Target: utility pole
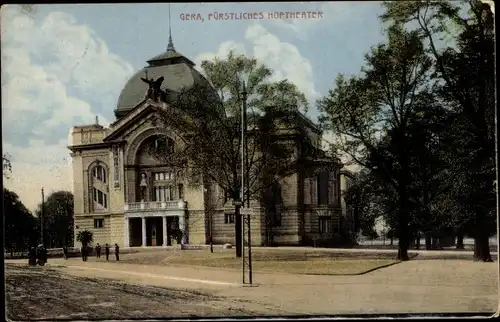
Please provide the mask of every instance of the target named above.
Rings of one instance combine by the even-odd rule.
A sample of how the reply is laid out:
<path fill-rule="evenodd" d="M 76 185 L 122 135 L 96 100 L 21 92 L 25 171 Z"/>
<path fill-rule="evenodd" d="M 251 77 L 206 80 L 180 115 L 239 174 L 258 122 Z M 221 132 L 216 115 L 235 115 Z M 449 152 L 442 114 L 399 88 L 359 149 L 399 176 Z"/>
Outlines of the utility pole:
<path fill-rule="evenodd" d="M 243 203 L 248 211 L 250 208 L 250 192 L 248 159 L 247 118 L 247 106 L 246 104 L 247 94 L 245 82 L 243 82 L 242 93 L 241 93 L 243 102 L 242 103 L 242 150 L 241 148 L 242 170 L 241 196 Z M 242 258 L 243 280 L 243 284 L 247 284 L 246 273 L 248 273 L 248 284 L 252 284 L 252 272 L 251 239 L 251 227 L 250 223 L 251 217 L 250 213 L 241 213 L 242 219 L 242 237 L 241 235 L 242 243 Z M 246 244 L 247 253 L 245 257 L 245 225 L 247 229 Z"/>
<path fill-rule="evenodd" d="M 209 218 L 210 222 L 209 223 L 210 243 L 210 252 L 213 253 L 213 213 L 212 208 L 208 208 L 210 209 Z"/>
<path fill-rule="evenodd" d="M 42 186 L 41 193 L 42 198 L 41 209 L 40 220 L 41 240 L 40 244 L 44 245 L 45 247 L 44 240 L 44 189 Z"/>

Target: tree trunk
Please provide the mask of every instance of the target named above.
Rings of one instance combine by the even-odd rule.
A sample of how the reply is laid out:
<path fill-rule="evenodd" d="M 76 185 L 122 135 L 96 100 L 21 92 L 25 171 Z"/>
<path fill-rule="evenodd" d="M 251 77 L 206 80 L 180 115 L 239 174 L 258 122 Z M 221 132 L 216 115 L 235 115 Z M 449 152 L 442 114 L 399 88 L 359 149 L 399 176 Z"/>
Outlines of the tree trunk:
<path fill-rule="evenodd" d="M 474 240 L 475 241 L 474 246 L 474 260 L 477 261 L 489 262 L 493 262 L 490 252 L 488 235 L 481 233 L 477 233 Z"/>
<path fill-rule="evenodd" d="M 393 246 L 393 243 L 394 239 L 392 236 L 390 239 L 390 245 Z"/>
<path fill-rule="evenodd" d="M 240 214 L 240 206 L 236 206 L 235 209 L 235 241 L 236 257 L 242 257 L 243 246 L 242 243 L 242 217 Z"/>
<path fill-rule="evenodd" d="M 420 248 L 420 233 L 417 233 L 416 240 L 416 249 L 419 250 Z"/>
<path fill-rule="evenodd" d="M 432 238 L 432 244 L 431 248 L 434 250 L 437 250 L 438 248 L 438 237 L 434 236 Z"/>
<path fill-rule="evenodd" d="M 431 250 L 432 248 L 432 237 L 427 234 L 426 233 L 425 240 L 425 244 L 426 250 Z"/>
<path fill-rule="evenodd" d="M 400 216 L 404 217 L 402 218 L 404 219 L 400 219 L 400 224 L 398 240 L 399 240 L 398 247 L 398 254 L 397 259 L 402 261 L 406 261 L 409 260 L 408 251 L 409 246 L 411 237 L 410 232 L 406 218 L 408 214 L 407 213 L 403 213 Z"/>
<path fill-rule="evenodd" d="M 456 249 L 464 249 L 464 235 L 460 233 L 460 234 L 457 235 Z"/>

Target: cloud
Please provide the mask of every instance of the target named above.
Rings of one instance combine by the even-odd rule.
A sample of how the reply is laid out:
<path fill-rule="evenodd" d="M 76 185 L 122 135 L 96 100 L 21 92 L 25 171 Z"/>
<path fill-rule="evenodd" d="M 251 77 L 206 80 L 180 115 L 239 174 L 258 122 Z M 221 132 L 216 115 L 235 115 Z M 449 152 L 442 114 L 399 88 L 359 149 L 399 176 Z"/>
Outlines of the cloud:
<path fill-rule="evenodd" d="M 67 161 L 70 152 L 66 149 L 68 129 L 77 124 L 86 124 L 93 123 L 97 115 L 103 125 L 109 122 L 120 91 L 123 85 L 133 72 L 132 66 L 121 58 L 110 52 L 105 42 L 89 27 L 78 23 L 72 15 L 59 12 L 51 12 L 43 17 L 23 13 L 19 6 L 2 6 L 1 16 L 2 76 L 2 131 L 4 151 L 12 156 L 13 173 L 12 178 L 5 183 L 7 187 L 14 190 L 31 210 L 39 198 L 39 189 L 44 185 L 49 189 L 71 189 L 71 182 L 66 174 L 70 170 Z"/>
<path fill-rule="evenodd" d="M 8 179 L 4 179 L 4 183 L 7 188 L 17 193 L 27 208 L 33 212 L 41 201 L 41 188 L 44 187 L 46 197 L 52 192 L 60 190 L 65 190 L 72 191 L 72 180 L 71 159 L 66 148 L 67 142 L 66 138 L 54 144 L 48 145 L 41 141 L 31 140 L 28 148 L 19 147 L 7 142 L 3 144 L 3 150 L 7 152 L 13 159 L 12 173 L 10 174 Z"/>
<path fill-rule="evenodd" d="M 281 41 L 277 36 L 270 33 L 261 25 L 257 23 L 251 25 L 246 29 L 245 36 L 245 42 L 227 41 L 220 44 L 216 52 L 205 52 L 201 53 L 196 57 L 195 61 L 199 67 L 202 60 L 210 60 L 216 57 L 227 57 L 227 54 L 232 50 L 239 54 L 244 54 L 255 58 L 273 70 L 273 75 L 270 81 L 277 81 L 286 79 L 293 83 L 304 93 L 311 103 L 320 97 L 320 94 L 316 91 L 313 78 L 312 66 L 308 59 L 302 56 L 299 50 L 295 45 Z"/>

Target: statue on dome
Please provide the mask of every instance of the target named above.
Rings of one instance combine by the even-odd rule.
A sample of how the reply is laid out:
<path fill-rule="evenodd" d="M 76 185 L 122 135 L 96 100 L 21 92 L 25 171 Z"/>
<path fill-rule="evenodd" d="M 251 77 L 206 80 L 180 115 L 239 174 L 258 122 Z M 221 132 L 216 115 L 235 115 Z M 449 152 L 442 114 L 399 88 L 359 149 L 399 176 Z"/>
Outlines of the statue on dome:
<path fill-rule="evenodd" d="M 149 87 L 146 94 L 146 98 L 152 99 L 153 101 L 157 102 L 162 101 L 164 102 L 166 97 L 166 93 L 165 92 L 161 90 L 161 85 L 164 80 L 163 76 L 160 77 L 156 80 L 152 79 L 153 78 L 149 79 L 148 78 L 146 73 L 146 78 L 142 78 L 140 79 L 149 85 Z"/>

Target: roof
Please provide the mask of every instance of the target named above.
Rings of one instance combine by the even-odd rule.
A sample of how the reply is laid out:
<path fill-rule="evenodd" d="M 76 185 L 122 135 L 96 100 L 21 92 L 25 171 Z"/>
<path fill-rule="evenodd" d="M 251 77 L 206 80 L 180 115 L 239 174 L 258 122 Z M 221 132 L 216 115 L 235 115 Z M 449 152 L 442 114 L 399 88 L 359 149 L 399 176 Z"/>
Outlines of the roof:
<path fill-rule="evenodd" d="M 152 58 L 147 61 L 148 65 L 134 74 L 125 85 L 119 96 L 115 113 L 116 118 L 120 118 L 144 100 L 148 85 L 141 78 L 148 78 L 156 79 L 163 76 L 164 80 L 160 88 L 167 92 L 178 92 L 183 88 L 192 86 L 197 82 L 207 82 L 205 78 L 194 68 L 194 63 L 180 53 L 176 51 L 170 38 L 168 46 L 166 51 Z"/>

